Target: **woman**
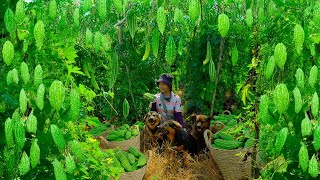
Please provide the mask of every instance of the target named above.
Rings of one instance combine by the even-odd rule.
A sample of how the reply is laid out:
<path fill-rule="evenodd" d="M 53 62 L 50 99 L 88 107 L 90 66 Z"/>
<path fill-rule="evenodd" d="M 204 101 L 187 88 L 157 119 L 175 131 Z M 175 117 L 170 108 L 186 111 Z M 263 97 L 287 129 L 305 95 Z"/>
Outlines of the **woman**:
<path fill-rule="evenodd" d="M 175 120 L 181 124 L 182 128 L 184 128 L 184 123 L 182 115 L 182 111 L 181 98 L 177 95 L 172 92 L 172 82 L 173 78 L 171 75 L 167 74 L 162 74 L 157 82 L 157 85 L 159 85 L 160 93 L 155 95 L 156 97 L 154 101 L 150 103 L 149 107 L 151 111 L 156 111 L 161 114 L 162 118 L 162 121 L 170 120 L 174 119 Z"/>

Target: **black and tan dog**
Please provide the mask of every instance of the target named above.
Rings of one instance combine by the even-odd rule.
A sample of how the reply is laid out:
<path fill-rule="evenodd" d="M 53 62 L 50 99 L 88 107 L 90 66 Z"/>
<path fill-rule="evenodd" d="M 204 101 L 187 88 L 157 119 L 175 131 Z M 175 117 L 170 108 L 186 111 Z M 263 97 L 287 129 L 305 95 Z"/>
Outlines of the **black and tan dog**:
<path fill-rule="evenodd" d="M 158 126 L 160 125 L 161 121 L 161 115 L 155 111 L 150 111 L 145 115 L 144 120 L 146 127 L 146 129 L 148 133 L 151 138 L 151 142 L 153 146 L 157 144 L 159 140 L 160 137 L 158 131 Z"/>
<path fill-rule="evenodd" d="M 169 148 L 179 153 L 182 153 L 185 165 L 188 166 L 189 162 L 189 156 L 191 155 L 195 155 L 196 153 L 196 141 L 194 137 L 185 130 L 182 127 L 179 122 L 173 120 L 169 120 L 167 121 L 166 121 L 158 127 L 159 135 L 162 136 Z"/>

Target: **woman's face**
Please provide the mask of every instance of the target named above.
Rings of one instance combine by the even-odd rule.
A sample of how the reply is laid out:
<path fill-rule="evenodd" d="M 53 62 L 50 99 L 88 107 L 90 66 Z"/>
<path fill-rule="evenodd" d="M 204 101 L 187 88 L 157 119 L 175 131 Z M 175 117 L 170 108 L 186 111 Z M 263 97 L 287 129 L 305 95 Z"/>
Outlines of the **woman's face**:
<path fill-rule="evenodd" d="M 170 87 L 166 84 L 162 82 L 159 82 L 159 88 L 162 93 L 165 93 L 170 92 Z"/>

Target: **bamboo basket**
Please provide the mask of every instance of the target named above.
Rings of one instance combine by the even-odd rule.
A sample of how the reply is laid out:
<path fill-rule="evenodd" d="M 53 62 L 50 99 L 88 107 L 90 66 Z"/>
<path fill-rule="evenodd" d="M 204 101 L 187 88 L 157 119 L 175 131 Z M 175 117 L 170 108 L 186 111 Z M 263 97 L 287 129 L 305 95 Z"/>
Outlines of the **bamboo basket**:
<path fill-rule="evenodd" d="M 137 170 L 131 172 L 127 172 L 121 175 L 119 179 L 120 180 L 142 180 L 144 176 L 149 164 L 150 164 L 152 156 L 152 151 L 150 150 L 148 150 L 147 153 L 148 160 L 146 165 L 143 167 Z"/>
<path fill-rule="evenodd" d="M 252 152 L 252 149 L 242 148 L 237 149 L 233 150 L 226 150 L 214 148 L 212 146 L 212 132 L 208 129 L 204 132 L 204 136 L 205 142 L 210 152 L 210 154 L 214 160 L 217 164 L 221 172 L 224 179 L 229 180 L 250 179 L 251 179 L 251 169 L 252 157 L 250 156 L 244 156 L 248 153 Z"/>

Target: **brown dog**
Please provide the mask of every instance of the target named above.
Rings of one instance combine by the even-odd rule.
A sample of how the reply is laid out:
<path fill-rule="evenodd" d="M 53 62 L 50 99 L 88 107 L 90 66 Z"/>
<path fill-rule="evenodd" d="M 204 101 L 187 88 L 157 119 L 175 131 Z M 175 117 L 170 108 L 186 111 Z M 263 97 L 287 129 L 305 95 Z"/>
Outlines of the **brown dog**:
<path fill-rule="evenodd" d="M 145 116 L 144 120 L 146 127 L 146 129 L 152 140 L 152 145 L 158 144 L 157 143 L 157 141 L 160 137 L 158 133 L 158 126 L 160 125 L 161 121 L 161 115 L 155 111 L 149 111 Z"/>
<path fill-rule="evenodd" d="M 202 151 L 206 151 L 207 149 L 204 138 L 204 136 L 203 134 L 206 129 L 210 129 L 210 122 L 213 118 L 212 116 L 200 115 L 192 114 L 191 116 L 191 120 L 194 124 L 193 130 L 193 134 L 196 140 L 197 144 L 197 153 L 199 153 Z"/>

